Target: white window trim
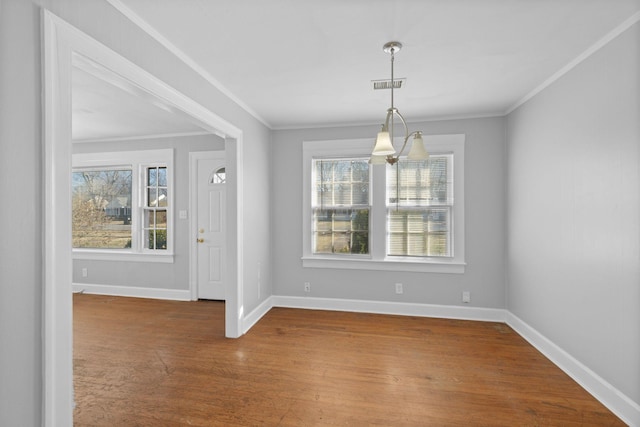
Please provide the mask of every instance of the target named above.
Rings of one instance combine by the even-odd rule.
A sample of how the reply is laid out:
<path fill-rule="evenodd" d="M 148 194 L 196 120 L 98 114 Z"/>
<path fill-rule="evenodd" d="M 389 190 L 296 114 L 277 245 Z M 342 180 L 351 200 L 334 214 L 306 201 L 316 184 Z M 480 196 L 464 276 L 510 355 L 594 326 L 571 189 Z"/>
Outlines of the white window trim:
<path fill-rule="evenodd" d="M 303 267 L 352 269 L 461 274 L 465 272 L 464 187 L 464 133 L 451 135 L 423 135 L 425 147 L 429 153 L 454 153 L 454 205 L 452 223 L 452 239 L 454 256 L 447 258 L 422 258 L 386 256 L 386 192 L 385 171 L 388 165 L 373 165 L 371 169 L 370 254 L 366 256 L 340 256 L 312 253 L 311 242 L 311 226 L 312 158 L 368 157 L 373 147 L 373 138 L 360 139 L 317 141 L 303 141 L 303 246 L 302 257 Z M 396 140 L 393 145 L 401 147 L 402 140 Z"/>
<path fill-rule="evenodd" d="M 131 166 L 132 172 L 132 209 L 138 213 L 132 217 L 132 244 L 130 249 L 103 249 L 73 248 L 72 259 L 114 261 L 174 263 L 174 191 L 174 149 L 161 149 L 159 150 L 124 151 L 118 152 L 84 153 L 72 155 L 72 168 L 97 168 Z M 144 198 L 143 189 L 145 167 L 161 166 L 167 166 L 167 182 L 169 190 L 167 216 L 167 249 L 162 251 L 144 249 L 141 240 L 141 234 L 144 219 L 142 214 Z"/>

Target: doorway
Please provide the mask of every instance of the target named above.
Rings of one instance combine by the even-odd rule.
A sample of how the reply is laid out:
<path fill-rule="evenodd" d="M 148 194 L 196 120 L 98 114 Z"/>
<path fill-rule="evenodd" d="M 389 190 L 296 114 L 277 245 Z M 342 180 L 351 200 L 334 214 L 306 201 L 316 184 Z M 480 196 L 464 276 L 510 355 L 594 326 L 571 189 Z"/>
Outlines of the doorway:
<path fill-rule="evenodd" d="M 199 104 L 48 11 L 43 9 L 43 111 L 45 199 L 44 204 L 44 300 L 43 327 L 44 377 L 43 410 L 45 426 L 71 425 L 73 421 L 72 310 L 71 205 L 71 91 L 72 55 L 77 53 L 124 77 L 153 96 L 162 99 L 176 109 L 190 116 L 210 132 L 225 139 L 226 170 L 228 198 L 227 209 L 227 279 L 225 293 L 225 336 L 238 338 L 242 333 L 242 277 L 240 252 L 243 226 L 242 199 L 242 131 L 205 107 Z"/>

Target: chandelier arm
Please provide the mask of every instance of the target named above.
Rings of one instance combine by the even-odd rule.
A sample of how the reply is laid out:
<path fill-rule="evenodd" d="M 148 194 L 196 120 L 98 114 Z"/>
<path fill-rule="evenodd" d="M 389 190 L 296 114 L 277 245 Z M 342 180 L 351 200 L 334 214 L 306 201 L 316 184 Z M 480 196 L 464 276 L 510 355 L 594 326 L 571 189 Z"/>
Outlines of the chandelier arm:
<path fill-rule="evenodd" d="M 390 133 L 391 139 L 393 135 L 389 130 L 389 127 L 391 121 L 391 126 L 393 126 L 393 117 L 394 113 L 395 113 L 393 108 L 389 108 L 387 111 L 385 122 L 383 129 Z"/>
<path fill-rule="evenodd" d="M 408 140 L 411 135 L 409 133 L 407 123 L 403 117 L 396 108 L 391 109 L 395 115 L 399 118 L 403 125 L 405 133 L 404 142 L 401 149 L 396 156 L 391 156 L 394 160 L 393 162 L 389 161 L 392 160 L 388 158 L 388 163 L 393 164 L 399 160 L 400 156 L 406 147 Z M 390 135 L 393 142 L 393 134 Z"/>
<path fill-rule="evenodd" d="M 405 136 L 408 136 L 408 127 L 406 122 L 404 118 L 397 109 L 394 108 L 394 112 L 398 117 L 401 121 L 403 124 L 405 132 Z"/>
<path fill-rule="evenodd" d="M 410 139 L 410 137 L 416 134 L 422 132 L 420 131 L 414 131 L 408 134 L 407 135 L 404 140 L 404 143 L 400 151 L 397 156 L 399 158 L 406 147 L 409 139 Z"/>

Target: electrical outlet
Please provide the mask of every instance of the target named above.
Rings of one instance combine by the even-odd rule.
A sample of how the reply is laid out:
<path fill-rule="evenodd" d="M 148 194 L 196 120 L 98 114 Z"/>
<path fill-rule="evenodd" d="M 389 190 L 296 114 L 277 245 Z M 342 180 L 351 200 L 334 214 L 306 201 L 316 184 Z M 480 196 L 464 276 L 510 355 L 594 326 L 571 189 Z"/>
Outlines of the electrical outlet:
<path fill-rule="evenodd" d="M 304 291 L 307 293 L 311 292 L 311 286 L 310 282 L 304 282 Z"/>
<path fill-rule="evenodd" d="M 82 268 L 82 277 L 87 277 L 88 275 L 88 269 L 86 268 Z"/>
<path fill-rule="evenodd" d="M 469 291 L 466 291 L 462 292 L 462 302 L 465 303 L 470 303 L 471 301 L 471 295 Z"/>
<path fill-rule="evenodd" d="M 403 294 L 403 284 L 401 283 L 395 283 L 395 290 L 396 294 Z"/>

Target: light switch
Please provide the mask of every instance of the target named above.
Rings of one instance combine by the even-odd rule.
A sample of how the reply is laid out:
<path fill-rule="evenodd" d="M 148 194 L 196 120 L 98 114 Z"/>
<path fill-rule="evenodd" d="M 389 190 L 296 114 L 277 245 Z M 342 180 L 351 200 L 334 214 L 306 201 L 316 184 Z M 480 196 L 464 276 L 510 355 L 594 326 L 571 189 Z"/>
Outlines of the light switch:
<path fill-rule="evenodd" d="M 188 217 L 188 211 L 186 210 L 180 210 L 179 213 L 179 219 L 187 219 Z"/>

